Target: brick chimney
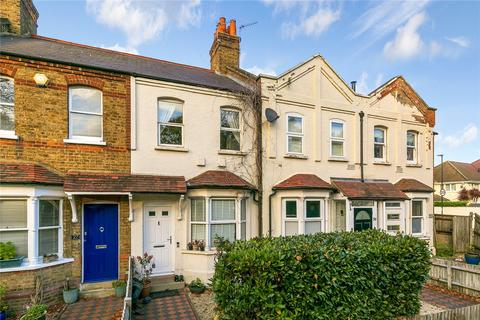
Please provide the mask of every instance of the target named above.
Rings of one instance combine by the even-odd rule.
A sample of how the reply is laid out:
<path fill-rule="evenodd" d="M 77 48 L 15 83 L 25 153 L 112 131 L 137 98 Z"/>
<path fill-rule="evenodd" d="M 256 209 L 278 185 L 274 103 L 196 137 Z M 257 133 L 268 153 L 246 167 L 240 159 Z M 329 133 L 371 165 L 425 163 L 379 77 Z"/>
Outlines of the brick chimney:
<path fill-rule="evenodd" d="M 211 70 L 223 74 L 227 74 L 229 67 L 235 70 L 239 69 L 240 49 L 240 38 L 236 32 L 236 20 L 230 20 L 229 26 L 227 26 L 225 17 L 221 17 L 218 22 L 210 52 L 211 62 Z"/>
<path fill-rule="evenodd" d="M 0 33 L 9 33 L 19 35 L 35 35 L 37 32 L 37 22 L 39 14 L 32 1 L 33 0 L 0 0 Z"/>

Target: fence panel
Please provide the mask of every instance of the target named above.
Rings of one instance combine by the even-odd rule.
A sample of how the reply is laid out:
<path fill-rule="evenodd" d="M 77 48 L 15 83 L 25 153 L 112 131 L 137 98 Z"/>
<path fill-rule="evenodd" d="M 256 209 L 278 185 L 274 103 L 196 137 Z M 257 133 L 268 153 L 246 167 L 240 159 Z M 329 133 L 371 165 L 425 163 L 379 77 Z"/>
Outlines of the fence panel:
<path fill-rule="evenodd" d="M 432 264 L 429 275 L 430 277 L 430 282 L 441 285 L 459 292 L 470 295 L 480 297 L 480 266 L 467 264 L 462 262 L 457 262 L 444 259 L 434 258 L 432 260 Z"/>
<path fill-rule="evenodd" d="M 471 246 L 472 236 L 472 231 L 473 215 L 467 216 L 441 215 L 434 214 L 435 234 L 435 244 L 445 244 L 451 247 L 454 254 L 467 252 Z M 478 237 L 476 241 L 478 242 L 480 248 L 480 222 L 479 220 L 478 231 Z"/>
<path fill-rule="evenodd" d="M 477 213 L 473 214 L 474 220 L 474 228 L 472 238 L 472 245 L 479 249 L 480 249 L 480 214 L 475 214 Z"/>

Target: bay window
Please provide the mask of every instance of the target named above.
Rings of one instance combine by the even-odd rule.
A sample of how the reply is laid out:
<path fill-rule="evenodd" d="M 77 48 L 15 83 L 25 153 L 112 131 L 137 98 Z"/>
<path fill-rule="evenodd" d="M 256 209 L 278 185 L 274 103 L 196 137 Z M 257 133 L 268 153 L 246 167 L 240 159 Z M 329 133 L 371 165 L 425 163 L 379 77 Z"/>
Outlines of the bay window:
<path fill-rule="evenodd" d="M 59 242 L 59 237 L 61 237 L 60 230 L 60 200 L 39 200 L 39 222 L 38 245 L 39 243 L 38 252 L 39 256 L 43 256 L 53 254 L 58 254 Z"/>
<path fill-rule="evenodd" d="M 382 162 L 386 161 L 386 128 L 378 126 L 377 125 L 374 129 L 374 160 L 377 161 L 382 161 Z"/>
<path fill-rule="evenodd" d="M 221 108 L 220 134 L 220 149 L 225 150 L 229 150 L 240 151 L 240 112 L 235 110 L 225 108 Z"/>
<path fill-rule="evenodd" d="M 424 222 L 424 205 L 423 200 L 417 200 L 412 200 L 412 234 L 417 235 L 422 234 L 423 232 L 424 226 L 423 228 Z"/>
<path fill-rule="evenodd" d="M 90 142 L 102 142 L 103 138 L 103 110 L 102 93 L 100 90 L 88 87 L 76 86 L 69 87 L 69 139 Z"/>
<path fill-rule="evenodd" d="M 190 209 L 191 214 L 190 218 L 191 230 L 191 241 L 206 241 L 206 225 L 207 227 L 206 210 L 205 199 L 201 198 L 197 199 L 191 199 L 191 211 Z"/>
<path fill-rule="evenodd" d="M 284 231 L 284 235 L 286 236 L 295 235 L 299 233 L 298 231 L 299 227 L 298 206 L 298 202 L 295 198 L 291 200 L 285 200 L 284 203 L 284 224 L 285 222 Z"/>
<path fill-rule="evenodd" d="M 305 200 L 305 234 L 312 234 L 317 233 L 322 231 L 322 227 L 321 204 L 321 200 Z"/>
<path fill-rule="evenodd" d="M 299 234 L 312 234 L 324 231 L 323 230 L 323 200 L 317 199 L 305 199 L 303 202 L 303 213 L 300 207 L 302 203 L 302 199 L 283 199 L 283 235 L 288 236 Z"/>
<path fill-rule="evenodd" d="M 171 100 L 159 99 L 158 102 L 157 118 L 158 132 L 158 145 L 162 145 L 183 146 L 183 102 L 175 100 Z"/>
<path fill-rule="evenodd" d="M 344 122 L 340 120 L 332 120 L 330 123 L 330 157 L 345 157 L 344 146 L 345 141 L 344 128 Z"/>
<path fill-rule="evenodd" d="M 17 256 L 21 256 L 28 257 L 28 237 L 27 214 L 27 200 L 0 200 L 0 242 L 6 243 L 7 242 L 12 242 L 15 247 Z"/>
<path fill-rule="evenodd" d="M 303 154 L 303 145 L 304 131 L 303 118 L 301 115 L 293 114 L 287 114 L 287 128 L 286 132 L 287 144 L 287 153 Z"/>
<path fill-rule="evenodd" d="M 14 125 L 14 80 L 9 78 L 0 76 L 0 135 L 14 135 L 15 126 Z"/>
<path fill-rule="evenodd" d="M 407 162 L 412 163 L 416 163 L 417 161 L 417 146 L 418 136 L 417 132 L 413 131 L 409 130 L 411 131 L 407 131 Z"/>

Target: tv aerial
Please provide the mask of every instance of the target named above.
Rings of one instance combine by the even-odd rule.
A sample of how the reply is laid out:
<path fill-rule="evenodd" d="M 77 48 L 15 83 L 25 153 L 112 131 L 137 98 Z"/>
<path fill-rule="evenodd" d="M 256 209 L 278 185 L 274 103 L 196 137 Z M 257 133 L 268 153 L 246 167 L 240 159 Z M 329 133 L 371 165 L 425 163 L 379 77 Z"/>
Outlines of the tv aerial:
<path fill-rule="evenodd" d="M 255 21 L 253 22 L 241 25 L 239 28 L 239 32 L 241 33 L 244 28 L 252 26 L 258 23 L 258 21 Z"/>

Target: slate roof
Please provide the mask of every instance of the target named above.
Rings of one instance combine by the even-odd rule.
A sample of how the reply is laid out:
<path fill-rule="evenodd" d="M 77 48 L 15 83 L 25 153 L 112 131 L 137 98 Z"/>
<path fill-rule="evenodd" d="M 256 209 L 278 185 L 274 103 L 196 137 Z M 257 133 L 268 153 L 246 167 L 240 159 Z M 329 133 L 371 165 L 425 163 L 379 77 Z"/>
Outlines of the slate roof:
<path fill-rule="evenodd" d="M 34 184 L 57 185 L 63 185 L 64 180 L 61 176 L 41 165 L 34 163 L 16 163 L 0 162 L 0 184 L 8 183 L 15 184 Z"/>
<path fill-rule="evenodd" d="M 323 180 L 317 176 L 313 174 L 296 174 L 281 182 L 272 187 L 273 190 L 279 190 L 312 189 L 334 189 L 331 185 Z"/>
<path fill-rule="evenodd" d="M 257 189 L 253 185 L 246 181 L 242 178 L 229 171 L 213 170 L 208 171 L 204 172 L 199 175 L 188 180 L 187 183 L 188 188 L 225 188 L 246 189 L 253 190 Z"/>
<path fill-rule="evenodd" d="M 426 192 L 430 193 L 434 192 L 434 189 L 427 185 L 415 179 L 401 179 L 396 183 L 394 184 L 396 188 L 404 192 Z"/>
<path fill-rule="evenodd" d="M 64 188 L 65 192 L 123 192 L 146 193 L 168 193 L 179 194 L 186 193 L 186 185 L 184 176 L 164 176 L 148 175 L 128 174 L 98 173 L 71 171 L 66 174 Z"/>
<path fill-rule="evenodd" d="M 480 181 L 480 167 L 476 167 L 473 163 L 469 163 L 450 161 L 445 161 L 443 164 L 444 182 L 452 182 L 475 181 Z M 440 183 L 441 181 L 441 174 L 442 166 L 441 164 L 434 167 L 434 181 Z"/>
<path fill-rule="evenodd" d="M 337 187 L 339 191 L 347 197 L 351 199 L 380 200 L 404 200 L 409 199 L 407 195 L 392 184 L 388 182 L 364 182 L 358 181 L 336 180 L 332 180 L 332 184 Z"/>
<path fill-rule="evenodd" d="M 23 37 L 8 35 L 1 35 L 0 40 L 0 53 L 4 54 L 67 64 L 71 65 L 98 69 L 154 79 L 186 84 L 234 92 L 244 91 L 245 87 L 225 76 L 217 74 L 212 70 L 191 66 L 125 53 L 68 42 L 39 36 Z"/>

